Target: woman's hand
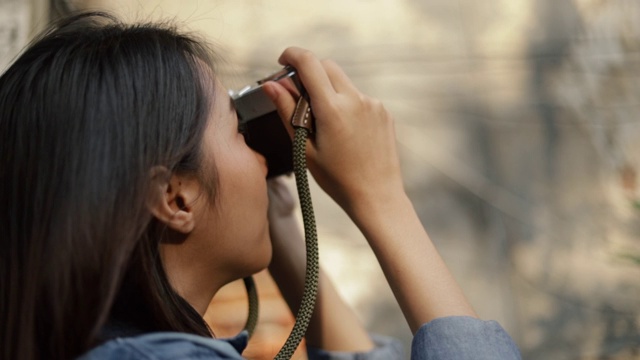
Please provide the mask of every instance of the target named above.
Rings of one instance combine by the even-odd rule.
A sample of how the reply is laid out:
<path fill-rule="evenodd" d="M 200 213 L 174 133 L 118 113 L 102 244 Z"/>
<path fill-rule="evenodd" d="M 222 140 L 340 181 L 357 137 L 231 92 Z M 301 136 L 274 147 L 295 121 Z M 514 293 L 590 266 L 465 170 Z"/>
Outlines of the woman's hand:
<path fill-rule="evenodd" d="M 268 186 L 269 206 L 268 210 L 269 230 L 273 248 L 272 260 L 269 268 L 271 272 L 283 272 L 283 274 L 291 272 L 291 276 L 299 276 L 303 279 L 306 262 L 306 253 L 304 239 L 300 231 L 295 214 L 296 202 L 292 193 L 288 187 L 284 175 L 267 181 Z"/>
<path fill-rule="evenodd" d="M 294 215 L 296 204 L 296 202 L 286 183 L 285 177 L 279 177 L 268 180 L 268 188 L 269 204 L 268 215 L 270 221 L 276 221 L 282 218 L 286 218 Z"/>
<path fill-rule="evenodd" d="M 309 169 L 320 186 L 341 206 L 348 212 L 357 206 L 366 207 L 376 204 L 384 204 L 386 198 L 393 197 L 404 194 L 395 140 L 394 122 L 392 117 L 379 101 L 360 93 L 339 66 L 329 59 L 321 61 L 310 52 L 299 48 L 288 48 L 278 60 L 284 65 L 290 65 L 295 68 L 310 97 L 317 131 L 314 139 L 307 148 L 308 163 Z M 267 93 L 276 104 L 283 119 L 290 119 L 295 105 L 294 96 L 284 87 L 277 83 L 269 83 L 264 86 Z M 292 131 L 291 125 L 287 123 L 288 130 Z"/>

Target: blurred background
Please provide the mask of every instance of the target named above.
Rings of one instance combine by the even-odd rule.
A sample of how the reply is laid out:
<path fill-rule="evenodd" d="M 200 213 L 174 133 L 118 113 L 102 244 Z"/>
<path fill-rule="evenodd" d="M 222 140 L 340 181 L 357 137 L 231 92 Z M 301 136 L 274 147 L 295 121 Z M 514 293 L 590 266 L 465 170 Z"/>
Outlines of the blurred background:
<path fill-rule="evenodd" d="M 498 320 L 518 343 L 525 359 L 640 359 L 640 120 L 640 2 L 636 0 L 379 0 L 273 1 L 247 0 L 0 0 L 0 66 L 6 67 L 27 41 L 50 21 L 71 10 L 101 9 L 111 11 L 128 21 L 173 20 L 180 28 L 200 33 L 213 44 L 220 60 L 218 74 L 228 88 L 239 88 L 279 68 L 275 59 L 289 45 L 311 48 L 319 57 L 335 59 L 363 92 L 381 99 L 395 116 L 406 187 L 425 226 L 481 318 Z M 323 266 L 370 331 L 402 339 L 408 352 L 412 336 L 370 249 L 348 217 L 315 186 L 313 190 Z M 261 323 L 246 356 L 253 359 L 268 358 L 282 345 L 292 323 L 291 317 L 267 274 L 257 277 L 262 300 Z M 246 315 L 243 287 L 233 283 L 215 298 L 206 316 L 219 337 L 238 333 Z M 305 358 L 302 349 L 295 358 Z"/>

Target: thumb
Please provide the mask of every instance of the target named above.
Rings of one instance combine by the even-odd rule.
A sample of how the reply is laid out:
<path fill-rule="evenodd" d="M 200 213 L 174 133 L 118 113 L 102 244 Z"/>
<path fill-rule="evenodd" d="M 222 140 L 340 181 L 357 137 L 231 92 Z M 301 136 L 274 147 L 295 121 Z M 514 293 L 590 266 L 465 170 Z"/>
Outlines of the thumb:
<path fill-rule="evenodd" d="M 262 85 L 263 90 L 265 93 L 275 105 L 279 115 L 290 137 L 293 138 L 294 130 L 290 123 L 296 104 L 296 102 L 292 94 L 280 84 L 270 80 Z"/>

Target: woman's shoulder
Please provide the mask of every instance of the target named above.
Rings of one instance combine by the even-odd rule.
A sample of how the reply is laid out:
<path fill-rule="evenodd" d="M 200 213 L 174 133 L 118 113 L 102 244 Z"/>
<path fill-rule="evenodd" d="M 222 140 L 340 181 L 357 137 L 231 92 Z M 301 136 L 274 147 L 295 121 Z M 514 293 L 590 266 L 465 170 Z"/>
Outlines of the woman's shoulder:
<path fill-rule="evenodd" d="M 232 340 L 220 340 L 188 334 L 171 332 L 160 332 L 131 337 L 124 337 L 111 340 L 93 349 L 79 358 L 78 360 L 104 360 L 108 359 L 129 360 L 137 359 L 156 360 L 182 359 L 186 360 L 193 359 L 243 359 L 239 352 L 237 341 L 244 342 L 241 336 Z"/>

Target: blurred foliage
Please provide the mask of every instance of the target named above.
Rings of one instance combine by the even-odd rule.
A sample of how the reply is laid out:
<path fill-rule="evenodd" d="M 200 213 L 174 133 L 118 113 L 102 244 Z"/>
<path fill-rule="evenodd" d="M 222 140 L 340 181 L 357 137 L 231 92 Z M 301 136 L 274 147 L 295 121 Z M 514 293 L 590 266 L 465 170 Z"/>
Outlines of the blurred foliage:
<path fill-rule="evenodd" d="M 625 260 L 630 261 L 637 265 L 640 265 L 640 255 L 636 254 L 632 254 L 626 253 L 625 254 L 621 254 L 620 257 Z"/>

